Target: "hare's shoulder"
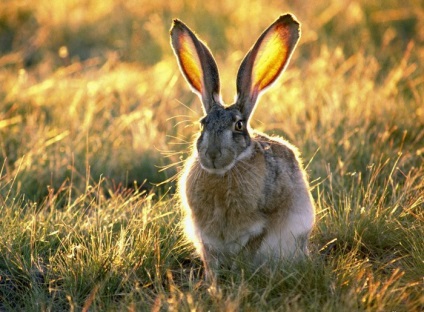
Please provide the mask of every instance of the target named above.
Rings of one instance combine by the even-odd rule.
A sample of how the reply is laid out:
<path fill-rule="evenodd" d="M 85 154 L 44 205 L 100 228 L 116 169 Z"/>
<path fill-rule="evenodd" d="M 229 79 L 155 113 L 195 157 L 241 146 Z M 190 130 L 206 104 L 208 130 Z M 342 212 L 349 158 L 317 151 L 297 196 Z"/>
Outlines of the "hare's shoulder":
<path fill-rule="evenodd" d="M 297 148 L 286 140 L 280 137 L 270 136 L 258 132 L 253 135 L 253 140 L 257 142 L 261 147 L 266 157 L 278 158 L 293 164 L 299 163 L 299 152 Z"/>

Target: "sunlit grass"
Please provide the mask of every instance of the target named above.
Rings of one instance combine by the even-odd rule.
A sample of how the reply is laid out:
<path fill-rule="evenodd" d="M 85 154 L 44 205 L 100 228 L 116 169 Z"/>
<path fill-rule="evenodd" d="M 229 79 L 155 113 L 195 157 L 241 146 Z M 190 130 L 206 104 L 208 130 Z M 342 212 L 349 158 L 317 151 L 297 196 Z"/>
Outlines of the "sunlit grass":
<path fill-rule="evenodd" d="M 125 1 L 69 0 L 57 1 L 4 1 L 0 8 L 0 310 L 177 310 L 404 311 L 423 310 L 424 262 L 424 70 L 424 9 L 419 1 L 357 1 L 304 2 L 252 1 L 244 3 L 224 1 Z M 312 235 L 311 258 L 299 264 L 286 263 L 272 273 L 265 269 L 254 272 L 224 272 L 218 286 L 204 283 L 201 263 L 182 235 L 180 212 L 172 181 L 189 150 L 202 110 L 197 98 L 189 90 L 180 74 L 169 44 L 169 28 L 173 17 L 181 18 L 206 41 L 216 57 L 222 79 L 223 98 L 228 104 L 234 99 L 236 71 L 241 59 L 263 29 L 285 11 L 293 12 L 302 23 L 302 38 L 284 75 L 261 100 L 252 120 L 254 128 L 272 134 L 281 135 L 299 147 L 306 165 L 317 209 L 317 225 Z M 170 178 L 171 182 L 155 185 Z"/>

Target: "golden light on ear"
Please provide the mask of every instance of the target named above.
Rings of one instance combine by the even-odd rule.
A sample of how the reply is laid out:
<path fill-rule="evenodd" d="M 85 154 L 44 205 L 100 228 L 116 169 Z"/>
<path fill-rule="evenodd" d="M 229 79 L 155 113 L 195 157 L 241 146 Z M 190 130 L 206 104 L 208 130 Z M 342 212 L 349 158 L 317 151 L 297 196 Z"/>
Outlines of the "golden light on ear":
<path fill-rule="evenodd" d="M 276 26 L 276 29 L 268 34 L 264 40 L 258 53 L 253 67 L 252 80 L 252 85 L 255 90 L 259 92 L 274 82 L 278 77 L 286 63 L 289 57 L 290 33 L 284 27 Z"/>
<path fill-rule="evenodd" d="M 198 56 L 196 52 L 196 48 L 192 40 L 188 34 L 183 33 L 178 36 L 179 48 L 179 52 L 180 64 L 182 69 L 193 88 L 195 88 L 201 94 L 203 86 L 202 81 L 203 74 L 202 73 L 201 63 Z"/>

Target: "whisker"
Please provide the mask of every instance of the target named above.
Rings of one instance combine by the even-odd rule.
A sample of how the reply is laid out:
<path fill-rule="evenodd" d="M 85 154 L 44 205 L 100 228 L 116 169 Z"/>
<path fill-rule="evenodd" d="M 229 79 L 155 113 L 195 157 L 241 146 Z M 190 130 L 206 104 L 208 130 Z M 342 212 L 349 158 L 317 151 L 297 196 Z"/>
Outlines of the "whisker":
<path fill-rule="evenodd" d="M 182 102 L 178 100 L 177 101 L 177 102 L 186 108 L 189 109 L 189 110 L 197 115 L 198 115 L 198 112 L 194 110 L 190 107 Z"/>
<path fill-rule="evenodd" d="M 165 136 L 170 139 L 173 139 L 178 141 L 187 143 L 191 143 L 192 142 L 188 141 L 184 138 L 179 137 L 170 135 Z"/>

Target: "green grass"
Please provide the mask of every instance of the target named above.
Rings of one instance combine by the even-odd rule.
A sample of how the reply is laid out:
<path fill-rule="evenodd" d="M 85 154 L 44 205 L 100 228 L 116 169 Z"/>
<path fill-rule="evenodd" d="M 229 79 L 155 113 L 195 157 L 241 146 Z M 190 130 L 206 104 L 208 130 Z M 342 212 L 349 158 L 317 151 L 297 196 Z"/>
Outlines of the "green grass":
<path fill-rule="evenodd" d="M 202 1 L 105 1 L 91 0 L 54 2 L 39 0 L 30 2 L 5 1 L 0 4 L 0 311 L 105 311 L 173 310 L 208 311 L 419 311 L 424 309 L 424 109 L 424 43 L 423 6 L 420 1 L 374 1 L 332 1 L 314 4 L 291 1 L 250 1 L 243 4 L 222 1 L 206 4 Z M 173 17 L 179 17 L 194 29 L 209 44 L 217 59 L 223 82 L 223 97 L 229 104 L 235 91 L 236 70 L 244 54 L 264 28 L 286 11 L 292 11 L 302 23 L 302 38 L 285 74 L 261 100 L 253 118 L 253 126 L 259 130 L 283 136 L 300 148 L 306 165 L 317 210 L 317 224 L 312 234 L 310 258 L 300 263 L 283 263 L 275 269 L 223 271 L 217 286 L 204 282 L 202 265 L 193 248 L 184 238 L 174 179 L 189 150 L 201 113 L 200 102 L 189 90 L 179 71 L 170 47 L 168 31 Z"/>

